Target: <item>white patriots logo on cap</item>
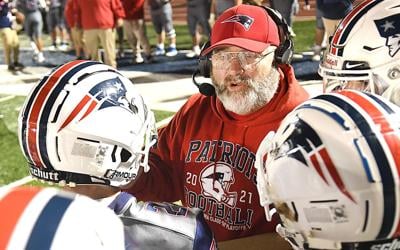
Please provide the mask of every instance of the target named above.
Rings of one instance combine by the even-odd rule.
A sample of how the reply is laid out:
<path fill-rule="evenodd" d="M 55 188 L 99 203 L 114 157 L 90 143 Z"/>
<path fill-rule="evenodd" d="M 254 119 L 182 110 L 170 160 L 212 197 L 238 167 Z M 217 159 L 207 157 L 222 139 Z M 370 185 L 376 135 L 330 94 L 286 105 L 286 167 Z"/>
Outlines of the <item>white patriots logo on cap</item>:
<path fill-rule="evenodd" d="M 221 23 L 225 23 L 236 22 L 242 25 L 245 29 L 247 31 L 249 30 L 254 21 L 254 18 L 251 17 L 246 15 L 234 15 L 230 17 L 221 22 Z"/>

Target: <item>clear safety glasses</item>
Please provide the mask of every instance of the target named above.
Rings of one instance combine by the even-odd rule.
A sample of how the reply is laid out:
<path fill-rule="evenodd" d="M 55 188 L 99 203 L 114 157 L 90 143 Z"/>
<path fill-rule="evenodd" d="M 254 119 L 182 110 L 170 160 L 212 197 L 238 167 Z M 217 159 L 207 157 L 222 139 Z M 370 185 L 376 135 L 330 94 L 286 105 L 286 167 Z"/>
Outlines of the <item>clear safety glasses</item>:
<path fill-rule="evenodd" d="M 246 51 L 240 52 L 234 52 L 220 51 L 212 54 L 211 58 L 213 69 L 220 70 L 227 70 L 231 66 L 234 61 L 238 61 L 242 69 L 246 71 L 250 71 L 255 69 L 258 63 L 262 61 L 265 57 L 274 52 L 275 51 L 271 51 L 263 55 L 258 53 Z"/>

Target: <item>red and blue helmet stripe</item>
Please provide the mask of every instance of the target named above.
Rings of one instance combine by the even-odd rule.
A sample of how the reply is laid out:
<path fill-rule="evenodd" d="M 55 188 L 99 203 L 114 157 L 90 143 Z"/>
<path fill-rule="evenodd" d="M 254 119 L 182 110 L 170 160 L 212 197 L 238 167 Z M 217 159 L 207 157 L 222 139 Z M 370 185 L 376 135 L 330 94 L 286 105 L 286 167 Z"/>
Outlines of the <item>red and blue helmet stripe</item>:
<path fill-rule="evenodd" d="M 1 220 L 0 249 L 6 249 L 9 244 L 18 225 L 27 219 L 33 220 L 33 225 L 24 225 L 24 227 L 32 226 L 32 228 L 24 228 L 29 234 L 25 242 L 20 242 L 19 245 L 25 245 L 24 249 L 51 249 L 52 243 L 63 217 L 73 200 L 72 197 L 66 197 L 54 195 L 42 204 L 39 204 L 42 199 L 37 199 L 41 192 L 47 192 L 39 188 L 17 188 L 7 193 L 0 201 L 0 216 Z M 21 219 L 30 206 L 34 206 L 41 210 L 37 217 L 27 216 L 22 222 Z"/>
<path fill-rule="evenodd" d="M 99 62 L 87 61 L 73 61 L 63 65 L 58 68 L 48 76 L 45 77 L 35 86 L 30 95 L 30 99 L 26 101 L 26 106 L 22 112 L 21 130 L 20 132 L 23 151 L 29 163 L 39 168 L 53 169 L 48 157 L 46 141 L 46 130 L 47 126 L 41 126 L 38 124 L 47 124 L 49 121 L 50 113 L 59 94 L 72 77 L 78 72 L 85 68 L 95 64 L 99 64 Z"/>
<path fill-rule="evenodd" d="M 354 8 L 341 22 L 339 26 L 333 36 L 329 52 L 334 55 L 340 56 L 344 55 L 343 54 L 344 45 L 347 40 L 352 29 L 365 13 L 366 13 L 372 8 L 384 0 L 365 0 Z"/>
<path fill-rule="evenodd" d="M 399 210 L 396 200 L 396 196 L 399 191 L 396 184 L 399 180 L 400 164 L 400 142 L 399 138 L 400 134 L 398 124 L 393 124 L 387 117 L 396 113 L 390 106 L 375 96 L 367 93 L 352 91 L 342 91 L 341 95 L 349 98 L 353 101 L 357 103 L 359 109 L 357 109 L 342 97 L 339 95 L 321 95 L 313 98 L 327 101 L 342 109 L 353 121 L 357 126 L 367 143 L 372 153 L 379 171 L 383 191 L 383 204 L 384 208 L 383 221 L 379 232 L 376 239 L 398 236 L 400 232 L 400 223 L 396 219 L 398 215 L 397 211 Z M 372 121 L 374 126 L 379 127 L 383 136 L 378 136 L 370 123 Z M 369 168 L 366 172 L 370 175 L 371 171 Z M 392 164 L 395 164 L 395 169 L 391 168 Z M 365 117 L 367 115 L 370 117 Z"/>

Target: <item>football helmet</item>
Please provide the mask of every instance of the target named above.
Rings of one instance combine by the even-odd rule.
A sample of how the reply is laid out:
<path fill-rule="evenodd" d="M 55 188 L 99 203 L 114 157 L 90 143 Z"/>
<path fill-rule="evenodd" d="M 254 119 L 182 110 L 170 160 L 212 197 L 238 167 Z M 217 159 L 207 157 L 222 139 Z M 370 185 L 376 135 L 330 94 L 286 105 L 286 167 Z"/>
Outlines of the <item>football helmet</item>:
<path fill-rule="evenodd" d="M 124 244 L 125 237 L 123 224 L 119 218 L 108 208 L 102 204 L 87 197 L 78 195 L 53 188 L 21 187 L 13 189 L 2 187 L 0 190 L 0 218 L 1 222 L 0 243 L 0 249 L 125 249 Z"/>
<path fill-rule="evenodd" d="M 98 62 L 81 60 L 70 62 L 60 66 L 44 77 L 35 85 L 27 98 L 19 115 L 18 132 L 21 149 L 28 162 L 32 176 L 45 181 L 73 186 L 77 184 L 100 184 L 123 187 L 132 182 L 143 171 L 148 172 L 148 154 L 150 147 L 156 143 L 156 133 L 154 115 L 147 107 L 143 99 L 130 81 L 113 68 Z"/>
<path fill-rule="evenodd" d="M 282 223 L 277 228 L 277 232 L 286 239 L 296 249 L 398 249 L 400 245 L 400 187 L 399 183 L 400 155 L 400 108 L 382 97 L 374 94 L 352 90 L 346 90 L 339 92 L 319 95 L 298 106 L 283 120 L 275 135 L 270 134 L 264 138 L 256 154 L 257 182 L 261 205 L 265 208 L 268 220 L 275 211 L 279 214 Z M 394 246 L 398 248 L 384 248 Z"/>
<path fill-rule="evenodd" d="M 229 190 L 231 185 L 235 182 L 233 171 L 231 166 L 223 162 L 210 163 L 202 172 L 200 176 L 202 191 L 203 194 L 208 197 L 214 198 L 216 201 L 224 203 L 231 207 L 235 207 L 237 200 L 237 193 Z"/>
<path fill-rule="evenodd" d="M 371 92 L 377 94 L 382 95 L 389 86 L 393 84 L 398 84 L 400 77 L 400 6 L 398 0 L 366 0 L 357 6 L 342 20 L 332 38 L 329 46 L 319 67 L 319 73 L 323 79 L 324 92 L 328 92 L 335 91 L 347 88 Z"/>

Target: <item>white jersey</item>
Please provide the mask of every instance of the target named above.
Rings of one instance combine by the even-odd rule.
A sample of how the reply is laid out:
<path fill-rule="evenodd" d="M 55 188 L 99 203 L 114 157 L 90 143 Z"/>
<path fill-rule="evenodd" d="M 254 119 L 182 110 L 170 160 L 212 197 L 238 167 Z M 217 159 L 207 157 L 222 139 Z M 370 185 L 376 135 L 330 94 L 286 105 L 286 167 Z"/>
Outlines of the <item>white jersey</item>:
<path fill-rule="evenodd" d="M 200 209 L 183 207 L 172 203 L 144 202 L 138 202 L 134 196 L 124 192 L 117 194 L 108 206 L 120 217 L 124 225 L 126 232 L 126 249 L 217 249 L 216 242 L 211 231 L 208 226 L 203 217 L 203 213 Z"/>

